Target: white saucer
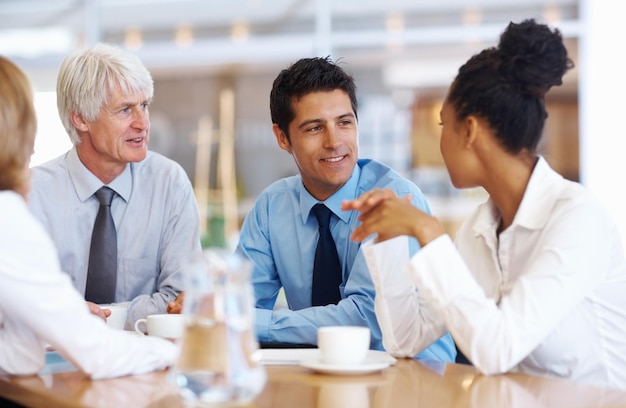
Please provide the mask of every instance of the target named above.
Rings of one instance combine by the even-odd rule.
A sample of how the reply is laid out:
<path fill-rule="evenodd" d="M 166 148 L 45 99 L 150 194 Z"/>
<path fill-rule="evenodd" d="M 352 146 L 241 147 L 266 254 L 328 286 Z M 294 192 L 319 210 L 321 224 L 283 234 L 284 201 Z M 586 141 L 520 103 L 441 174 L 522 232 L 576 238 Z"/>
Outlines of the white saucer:
<path fill-rule="evenodd" d="M 301 361 L 299 365 L 313 370 L 319 373 L 339 375 L 358 375 L 371 373 L 379 371 L 388 367 L 396 362 L 396 360 L 385 352 L 370 350 L 365 360 L 359 364 L 328 364 L 323 362 L 319 359 Z"/>

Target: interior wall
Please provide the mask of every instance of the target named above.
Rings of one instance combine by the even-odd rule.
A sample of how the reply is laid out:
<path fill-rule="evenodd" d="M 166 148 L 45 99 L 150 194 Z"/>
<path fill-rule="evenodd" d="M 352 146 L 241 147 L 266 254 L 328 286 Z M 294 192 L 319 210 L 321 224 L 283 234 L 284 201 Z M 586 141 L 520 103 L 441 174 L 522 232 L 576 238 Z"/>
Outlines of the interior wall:
<path fill-rule="evenodd" d="M 181 163 L 193 182 L 196 156 L 196 137 L 199 119 L 205 114 L 212 119 L 215 132 L 219 131 L 219 92 L 230 86 L 235 92 L 235 149 L 237 184 L 240 203 L 240 216 L 244 217 L 257 195 L 272 182 L 286 176 L 297 174 L 297 169 L 291 156 L 278 147 L 271 129 L 269 109 L 269 93 L 276 74 L 237 72 L 233 70 L 226 74 L 155 77 L 155 98 L 151 106 L 151 148 Z M 457 190 L 451 185 L 439 149 L 439 113 L 446 89 L 427 89 L 413 94 L 412 100 L 399 101 L 394 93 L 385 87 L 380 71 L 373 69 L 352 70 L 346 66 L 357 82 L 359 104 L 360 156 L 373 158 L 384 162 L 416 182 L 429 199 L 433 213 L 443 221 L 451 235 L 474 207 L 487 197 L 482 190 Z M 578 103 L 576 93 L 563 93 L 547 99 L 548 117 L 540 150 L 550 164 L 562 175 L 573 180 L 579 180 Z M 217 146 L 214 145 L 212 159 L 215 164 Z M 214 171 L 211 180 L 214 186 L 216 178 Z"/>
<path fill-rule="evenodd" d="M 150 148 L 177 161 L 184 167 L 193 182 L 194 178 L 196 147 L 195 139 L 199 120 L 204 114 L 210 116 L 215 132 L 219 131 L 219 91 L 226 87 L 232 87 L 235 93 L 235 146 L 236 170 L 240 197 L 253 198 L 274 181 L 286 176 L 297 174 L 297 169 L 291 156 L 279 148 L 272 132 L 269 108 L 269 96 L 273 80 L 278 73 L 239 73 L 234 70 L 227 74 L 219 75 L 206 75 L 155 77 L 155 97 L 150 107 L 151 121 L 151 137 Z M 379 153 L 384 156 L 386 146 L 391 148 L 392 137 L 382 133 L 388 129 L 394 129 L 393 117 L 388 111 L 394 111 L 392 95 L 384 87 L 379 70 L 364 69 L 355 71 L 345 63 L 344 68 L 354 76 L 358 90 L 361 149 L 368 157 Z M 387 156 L 388 161 L 394 164 L 397 155 Z M 372 149 L 371 144 L 383 147 L 380 149 Z M 407 158 L 405 167 L 411 163 Z M 217 149 L 213 146 L 213 157 Z M 210 179 L 215 182 L 215 176 Z"/>

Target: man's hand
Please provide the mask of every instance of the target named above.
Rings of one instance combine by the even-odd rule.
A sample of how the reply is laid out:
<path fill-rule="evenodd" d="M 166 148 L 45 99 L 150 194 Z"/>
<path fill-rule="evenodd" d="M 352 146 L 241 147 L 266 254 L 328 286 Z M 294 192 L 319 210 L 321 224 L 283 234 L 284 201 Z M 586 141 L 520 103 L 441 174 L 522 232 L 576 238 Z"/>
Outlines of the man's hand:
<path fill-rule="evenodd" d="M 102 308 L 98 305 L 92 302 L 88 301 L 86 301 L 87 304 L 91 313 L 101 318 L 106 321 L 107 318 L 111 315 L 111 311 L 108 309 L 104 309 Z"/>
<path fill-rule="evenodd" d="M 182 311 L 183 302 L 184 298 L 184 293 L 186 292 L 180 292 L 178 296 L 173 301 L 169 303 L 165 311 L 169 314 L 180 314 Z"/>

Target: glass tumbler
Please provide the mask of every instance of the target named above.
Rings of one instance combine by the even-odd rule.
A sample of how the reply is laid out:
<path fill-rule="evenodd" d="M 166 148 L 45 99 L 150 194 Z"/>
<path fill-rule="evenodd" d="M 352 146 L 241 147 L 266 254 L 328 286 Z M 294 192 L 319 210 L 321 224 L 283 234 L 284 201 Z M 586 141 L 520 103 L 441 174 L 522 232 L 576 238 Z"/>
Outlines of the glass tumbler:
<path fill-rule="evenodd" d="M 254 304 L 250 276 L 252 265 L 248 260 L 224 250 L 211 249 L 194 259 L 185 269 L 185 295 L 182 313 L 187 316 L 185 329 L 180 345 L 181 349 L 177 364 L 170 370 L 169 381 L 175 384 L 183 398 L 189 403 L 200 406 L 222 403 L 248 403 L 261 393 L 266 382 L 266 371 L 260 363 L 260 352 L 254 328 Z"/>

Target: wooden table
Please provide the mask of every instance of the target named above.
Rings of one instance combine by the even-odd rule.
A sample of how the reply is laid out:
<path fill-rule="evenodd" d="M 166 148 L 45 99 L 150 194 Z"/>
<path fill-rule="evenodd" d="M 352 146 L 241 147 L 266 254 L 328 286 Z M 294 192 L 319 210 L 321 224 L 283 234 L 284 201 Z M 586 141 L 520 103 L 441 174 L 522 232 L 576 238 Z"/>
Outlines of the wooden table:
<path fill-rule="evenodd" d="M 344 408 L 463 407 L 535 407 L 626 407 L 626 392 L 582 385 L 568 381 L 513 374 L 488 377 L 480 375 L 470 366 L 411 360 L 400 360 L 396 365 L 374 374 L 354 376 L 338 376 L 317 374 L 299 366 L 267 366 L 268 380 L 263 392 L 249 407 Z M 39 407 L 178 407 L 185 406 L 173 386 L 168 384 L 166 370 L 145 375 L 127 377 L 110 380 L 92 381 L 79 372 L 69 372 L 21 378 L 0 376 L 0 396 L 26 406 Z"/>

